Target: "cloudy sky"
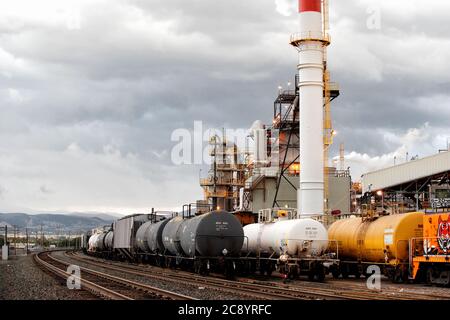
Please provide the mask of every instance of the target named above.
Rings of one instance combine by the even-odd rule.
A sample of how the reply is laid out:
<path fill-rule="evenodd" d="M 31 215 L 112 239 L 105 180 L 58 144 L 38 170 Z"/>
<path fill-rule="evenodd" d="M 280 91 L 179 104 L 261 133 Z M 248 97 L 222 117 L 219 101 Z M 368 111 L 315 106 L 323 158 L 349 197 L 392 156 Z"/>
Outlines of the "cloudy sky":
<path fill-rule="evenodd" d="M 296 72 L 297 54 L 288 44 L 289 35 L 297 31 L 296 0 L 16 0 L 0 2 L 0 211 L 48 212 L 53 211 L 94 211 L 127 213 L 145 211 L 150 208 L 171 209 L 203 197 L 198 183 L 199 167 L 191 165 L 176 166 L 171 163 L 172 131 L 178 128 L 192 129 L 196 120 L 202 120 L 205 127 L 249 128 L 256 118 L 270 124 L 274 97 L 279 85 L 286 86 Z M 338 134 L 332 154 L 337 155 L 338 144 L 345 141 L 348 165 L 352 168 L 355 181 L 365 171 L 393 164 L 395 155 L 400 163 L 408 155 L 428 156 L 444 148 L 450 135 L 450 32 L 448 27 L 449 1 L 428 0 L 425 7 L 419 0 L 356 0 L 330 1 L 332 46 L 328 50 L 332 79 L 340 83 L 342 95 L 333 105 L 333 121 Z"/>

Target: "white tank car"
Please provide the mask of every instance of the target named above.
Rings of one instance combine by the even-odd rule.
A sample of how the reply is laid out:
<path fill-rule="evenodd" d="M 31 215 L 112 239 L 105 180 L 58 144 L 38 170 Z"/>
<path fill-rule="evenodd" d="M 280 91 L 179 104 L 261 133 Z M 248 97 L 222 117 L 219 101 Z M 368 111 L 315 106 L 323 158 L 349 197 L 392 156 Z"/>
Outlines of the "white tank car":
<path fill-rule="evenodd" d="M 301 257 L 320 256 L 325 252 L 328 246 L 328 234 L 326 229 L 323 224 L 315 220 L 307 218 L 303 219 L 287 219 L 281 218 L 272 222 L 251 224 L 244 227 L 245 239 L 248 239 L 248 249 L 247 246 L 247 240 L 244 241 L 243 252 L 251 253 L 255 254 L 259 252 L 263 254 L 270 255 L 274 254 L 274 257 L 287 254 L 291 257 Z"/>
<path fill-rule="evenodd" d="M 89 238 L 88 245 L 88 251 L 92 252 L 96 251 L 96 244 L 98 239 L 101 234 L 99 233 L 95 233 Z"/>

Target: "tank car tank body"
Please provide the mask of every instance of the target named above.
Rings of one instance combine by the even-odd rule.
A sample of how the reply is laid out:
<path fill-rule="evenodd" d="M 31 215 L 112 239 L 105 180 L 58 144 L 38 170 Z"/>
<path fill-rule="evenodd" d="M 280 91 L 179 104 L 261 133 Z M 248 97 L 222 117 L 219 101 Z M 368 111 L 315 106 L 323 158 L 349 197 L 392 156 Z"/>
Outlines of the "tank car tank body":
<path fill-rule="evenodd" d="M 230 276 L 236 269 L 235 259 L 239 256 L 242 245 L 244 241 L 244 233 L 242 225 L 234 215 L 228 212 L 222 211 L 215 211 L 194 217 L 184 218 L 180 216 L 172 219 L 165 225 L 162 234 L 162 241 L 167 255 L 166 260 L 166 265 L 183 265 L 191 267 L 198 273 L 205 274 L 209 272 L 213 265 Z"/>
<path fill-rule="evenodd" d="M 112 231 L 108 231 L 104 238 L 104 245 L 105 251 L 107 251 L 109 252 L 113 250 L 113 244 L 114 232 Z"/>
<path fill-rule="evenodd" d="M 97 241 L 100 235 L 99 233 L 95 233 L 89 238 L 88 243 L 88 252 L 96 252 L 96 247 Z"/>
<path fill-rule="evenodd" d="M 162 233 L 165 226 L 171 219 L 165 219 L 165 220 L 157 222 L 156 223 L 151 221 L 144 224 L 139 228 L 136 234 L 136 245 L 138 249 L 142 252 L 149 253 L 159 253 L 164 251 L 164 247 L 162 239 Z"/>
<path fill-rule="evenodd" d="M 183 252 L 186 256 L 192 257 L 197 255 L 206 257 L 225 256 L 229 255 L 234 256 L 238 255 L 243 244 L 244 240 L 244 232 L 241 224 L 236 216 L 230 213 L 223 211 L 217 211 L 198 216 L 187 220 L 180 226 L 179 233 L 180 244 Z"/>
<path fill-rule="evenodd" d="M 163 264 L 163 260 L 160 255 L 166 250 L 163 243 L 163 230 L 167 223 L 169 223 L 170 219 L 166 219 L 156 222 L 152 221 L 147 222 L 140 227 L 139 228 L 136 234 L 136 251 L 141 261 L 148 261 L 153 263 L 159 266 Z"/>
<path fill-rule="evenodd" d="M 105 245 L 104 241 L 107 234 L 108 233 L 101 233 L 97 238 L 95 245 L 96 251 L 100 252 L 105 251 Z"/>
<path fill-rule="evenodd" d="M 358 277 L 367 274 L 367 268 L 372 265 L 378 265 L 384 272 L 388 276 L 395 282 L 406 280 L 408 276 L 409 256 L 409 242 L 411 238 L 421 237 L 423 230 L 423 219 L 424 213 L 420 212 L 414 212 L 410 213 L 389 215 L 378 217 L 359 217 L 339 220 L 331 225 L 328 231 L 329 239 L 336 240 L 338 246 L 339 256 L 341 261 L 339 270 L 333 274 L 336 278 L 341 274 L 345 279 L 350 275 L 354 275 Z"/>
<path fill-rule="evenodd" d="M 236 263 L 239 259 L 241 250 L 244 240 L 244 233 L 242 225 L 236 216 L 226 211 L 216 211 L 192 217 L 191 213 L 173 217 L 147 217 L 139 215 L 135 215 L 123 218 L 113 223 L 113 231 L 95 234 L 91 239 L 92 252 L 101 252 L 109 257 L 121 259 L 126 258 L 132 261 L 147 261 L 163 267 L 179 267 L 197 272 L 201 274 L 206 274 L 213 268 L 217 271 L 223 271 L 228 276 L 232 276 L 236 269 Z"/>
<path fill-rule="evenodd" d="M 185 221 L 184 217 L 178 216 L 171 219 L 166 225 L 163 229 L 162 236 L 163 243 L 166 253 L 175 256 L 183 256 L 183 254 L 180 243 L 179 231 L 181 226 Z"/>
<path fill-rule="evenodd" d="M 259 260 L 259 272 L 270 274 L 275 270 L 277 270 L 289 277 L 294 278 L 300 275 L 307 275 L 311 280 L 315 279 L 323 282 L 325 276 L 329 271 L 337 266 L 338 261 L 334 259 L 334 255 L 326 253 L 328 246 L 328 236 L 327 231 L 323 224 L 313 219 L 307 218 L 302 219 L 298 218 L 295 208 L 288 210 L 262 210 L 259 215 L 259 223 L 248 225 L 244 227 L 244 233 L 248 243 L 244 243 L 242 250 L 248 257 L 255 257 L 255 262 Z M 251 272 L 255 272 L 256 266 L 250 262 L 246 267 Z"/>

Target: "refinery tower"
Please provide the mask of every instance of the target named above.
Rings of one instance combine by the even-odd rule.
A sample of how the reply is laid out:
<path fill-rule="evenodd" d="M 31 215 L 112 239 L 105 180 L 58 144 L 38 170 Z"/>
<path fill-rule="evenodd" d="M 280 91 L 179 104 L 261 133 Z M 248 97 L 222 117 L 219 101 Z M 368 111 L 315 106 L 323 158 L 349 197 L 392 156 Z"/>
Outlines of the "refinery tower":
<path fill-rule="evenodd" d="M 324 13 L 321 0 L 299 0 L 300 32 L 292 36 L 291 44 L 296 47 L 299 53 L 299 62 L 298 67 L 299 77 L 300 125 L 300 162 L 301 166 L 300 177 L 300 187 L 298 191 L 298 200 L 297 204 L 298 212 L 303 216 L 321 216 L 324 212 L 325 189 L 324 182 L 324 170 L 325 166 L 324 153 L 325 149 L 324 132 L 326 137 L 324 121 L 324 103 L 325 77 L 326 54 L 325 49 L 330 43 L 325 24 Z M 327 7 L 326 2 L 323 7 Z"/>

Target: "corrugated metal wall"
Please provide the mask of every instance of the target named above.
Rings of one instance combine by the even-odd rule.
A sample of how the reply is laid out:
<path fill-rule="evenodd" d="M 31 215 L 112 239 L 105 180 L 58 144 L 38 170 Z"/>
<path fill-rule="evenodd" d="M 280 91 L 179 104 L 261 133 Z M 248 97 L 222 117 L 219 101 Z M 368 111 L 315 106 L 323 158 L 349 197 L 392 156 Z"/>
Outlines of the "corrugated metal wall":
<path fill-rule="evenodd" d="M 114 248 L 117 249 L 128 249 L 132 247 L 131 239 L 133 224 L 133 218 L 128 218 L 130 219 L 117 220 L 119 221 L 114 222 Z"/>

